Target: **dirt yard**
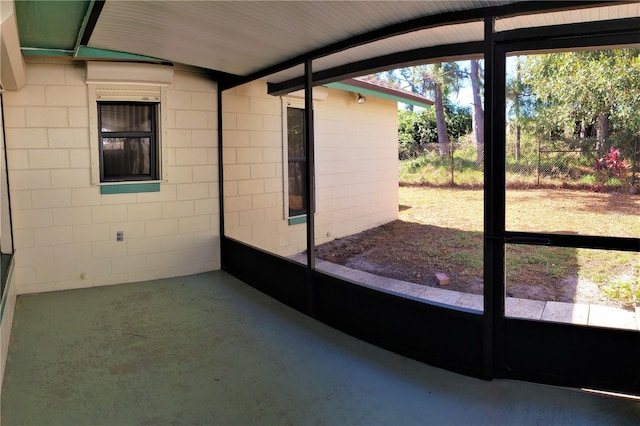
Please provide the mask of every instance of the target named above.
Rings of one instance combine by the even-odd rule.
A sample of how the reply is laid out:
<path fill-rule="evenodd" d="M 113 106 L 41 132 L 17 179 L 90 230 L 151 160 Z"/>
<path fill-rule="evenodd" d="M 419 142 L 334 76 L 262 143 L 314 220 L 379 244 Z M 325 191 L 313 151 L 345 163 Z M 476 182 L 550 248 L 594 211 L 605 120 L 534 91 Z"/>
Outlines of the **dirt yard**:
<path fill-rule="evenodd" d="M 399 220 L 355 235 L 335 240 L 317 247 L 317 255 L 320 259 L 383 276 L 436 287 L 435 273 L 443 272 L 451 279 L 447 289 L 477 294 L 483 293 L 482 263 L 483 225 L 483 210 L 482 191 L 427 188 L 400 188 L 400 207 Z M 613 281 L 634 280 L 634 274 L 640 273 L 640 254 L 631 253 L 538 246 L 508 245 L 506 249 L 507 296 L 538 300 L 605 304 L 630 308 L 629 302 L 611 297 L 603 290 Z M 507 229 L 517 231 L 540 231 L 640 237 L 640 197 L 566 190 L 518 190 L 507 193 Z"/>

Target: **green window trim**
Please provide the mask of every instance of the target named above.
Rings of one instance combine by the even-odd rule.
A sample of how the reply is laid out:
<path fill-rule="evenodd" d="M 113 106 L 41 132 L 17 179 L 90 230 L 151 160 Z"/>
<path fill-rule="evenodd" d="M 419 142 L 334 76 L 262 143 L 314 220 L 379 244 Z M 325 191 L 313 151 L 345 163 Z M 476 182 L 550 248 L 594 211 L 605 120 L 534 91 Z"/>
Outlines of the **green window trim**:
<path fill-rule="evenodd" d="M 307 222 L 307 218 L 306 215 L 301 215 L 303 216 L 299 216 L 293 217 L 288 219 L 288 223 L 290 226 L 293 225 L 302 224 Z"/>
<path fill-rule="evenodd" d="M 102 195 L 111 194 L 137 193 L 152 192 L 160 192 L 160 183 L 136 183 L 134 184 L 104 185 L 100 185 L 100 191 Z"/>

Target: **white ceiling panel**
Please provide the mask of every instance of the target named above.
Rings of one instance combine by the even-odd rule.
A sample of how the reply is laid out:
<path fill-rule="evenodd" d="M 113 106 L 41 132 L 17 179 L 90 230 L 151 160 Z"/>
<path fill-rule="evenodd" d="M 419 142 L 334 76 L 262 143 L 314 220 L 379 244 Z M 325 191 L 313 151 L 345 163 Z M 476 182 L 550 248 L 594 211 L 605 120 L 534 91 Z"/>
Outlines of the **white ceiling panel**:
<path fill-rule="evenodd" d="M 640 17 L 640 2 L 635 3 L 631 3 L 593 8 L 586 8 L 567 11 L 549 13 L 531 14 L 500 19 L 496 19 L 495 28 L 497 32 L 518 29 L 577 23 L 615 19 L 619 19 L 636 17 Z"/>
<path fill-rule="evenodd" d="M 246 75 L 333 43 L 380 28 L 417 18 L 442 13 L 512 3 L 517 0 L 470 0 L 454 1 L 432 0 L 410 1 L 172 1 L 145 1 L 109 0 L 105 4 L 88 44 L 91 47 L 133 53 L 240 75 Z M 455 29 L 451 29 L 430 33 L 429 37 L 440 38 L 446 42 L 458 42 L 469 37 L 464 33 L 454 34 Z M 396 49 L 407 50 L 402 39 L 378 42 L 385 51 Z M 410 46 L 435 45 L 420 43 L 421 35 L 409 34 L 406 39 Z M 372 57 L 373 50 L 364 47 L 360 50 L 350 52 L 363 58 Z M 352 62 L 353 58 L 334 56 L 331 66 L 338 61 Z"/>
<path fill-rule="evenodd" d="M 394 53 L 441 45 L 478 41 L 484 40 L 484 26 L 483 21 L 436 27 L 392 37 L 349 49 L 315 60 L 313 64 L 314 72 L 335 67 L 347 63 L 369 59 Z"/>

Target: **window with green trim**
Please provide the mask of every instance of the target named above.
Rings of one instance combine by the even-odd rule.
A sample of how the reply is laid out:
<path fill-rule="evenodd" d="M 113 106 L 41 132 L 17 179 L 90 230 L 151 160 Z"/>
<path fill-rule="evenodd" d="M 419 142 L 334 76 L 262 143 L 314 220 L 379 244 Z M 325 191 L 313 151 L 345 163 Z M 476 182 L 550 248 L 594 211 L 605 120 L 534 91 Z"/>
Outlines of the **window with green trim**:
<path fill-rule="evenodd" d="M 287 145 L 288 167 L 288 194 L 289 218 L 306 214 L 307 199 L 305 170 L 306 168 L 306 156 L 304 140 L 304 109 L 297 108 L 288 106 L 287 109 Z"/>
<path fill-rule="evenodd" d="M 100 163 L 100 182 L 117 182 L 159 180 L 159 160 L 158 115 L 159 103 L 147 102 L 98 102 L 98 131 Z"/>

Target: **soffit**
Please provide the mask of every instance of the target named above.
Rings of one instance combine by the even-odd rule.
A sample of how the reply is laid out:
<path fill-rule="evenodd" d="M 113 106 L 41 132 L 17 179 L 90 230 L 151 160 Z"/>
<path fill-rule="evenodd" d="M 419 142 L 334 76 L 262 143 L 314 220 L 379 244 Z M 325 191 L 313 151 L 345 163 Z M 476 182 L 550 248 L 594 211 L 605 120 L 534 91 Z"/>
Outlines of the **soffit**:
<path fill-rule="evenodd" d="M 15 1 L 15 13 L 19 20 L 18 25 L 21 47 L 44 48 L 70 50 L 74 48 L 84 18 L 89 6 L 89 1 Z"/>
<path fill-rule="evenodd" d="M 133 53 L 244 76 L 320 48 L 370 31 L 424 16 L 505 4 L 515 1 L 494 0 L 428 1 L 254 1 L 247 2 L 227 1 L 106 1 L 88 44 L 89 47 Z M 420 46 L 440 44 L 442 40 L 458 42 L 470 38 L 465 32 L 455 28 L 431 31 L 430 36 L 423 34 L 408 34 L 347 51 L 318 63 L 321 68 L 352 61 L 354 54 L 361 59 L 380 55 L 378 48 L 388 51 L 406 50 L 408 46 Z"/>
<path fill-rule="evenodd" d="M 332 68 L 348 63 L 355 62 L 399 52 L 414 50 L 429 47 L 478 41 L 482 41 L 484 37 L 484 25 L 482 21 L 440 26 L 391 37 L 374 42 L 352 48 L 330 55 L 315 60 L 313 65 L 314 71 L 320 71 Z"/>
<path fill-rule="evenodd" d="M 640 2 L 635 2 L 608 6 L 576 9 L 577 10 L 559 11 L 548 13 L 540 13 L 496 19 L 495 30 L 499 32 L 517 29 L 535 27 L 542 27 L 556 25 L 565 25 L 586 22 L 593 22 L 617 19 L 631 18 L 640 16 Z"/>

